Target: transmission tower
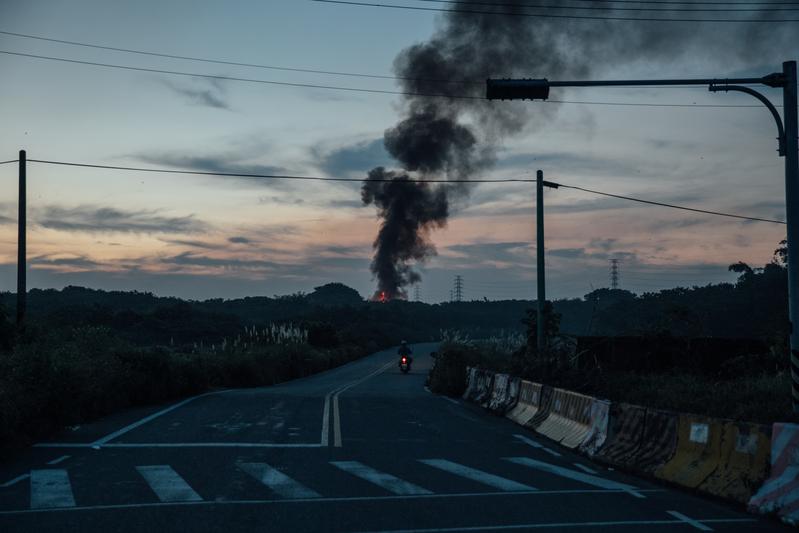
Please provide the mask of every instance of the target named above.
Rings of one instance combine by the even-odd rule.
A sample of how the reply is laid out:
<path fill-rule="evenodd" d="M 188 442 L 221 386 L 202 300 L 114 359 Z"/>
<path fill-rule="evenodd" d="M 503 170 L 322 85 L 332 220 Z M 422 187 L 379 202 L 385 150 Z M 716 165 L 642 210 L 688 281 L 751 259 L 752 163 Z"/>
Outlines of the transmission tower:
<path fill-rule="evenodd" d="M 414 301 L 418 302 L 421 300 L 420 295 L 420 288 L 418 283 L 414 285 Z"/>
<path fill-rule="evenodd" d="M 619 289 L 619 259 L 614 258 L 609 260 L 610 264 L 610 273 L 611 289 Z"/>
<path fill-rule="evenodd" d="M 463 279 L 461 275 L 456 275 L 454 285 L 454 298 L 456 302 L 461 302 L 463 297 Z"/>

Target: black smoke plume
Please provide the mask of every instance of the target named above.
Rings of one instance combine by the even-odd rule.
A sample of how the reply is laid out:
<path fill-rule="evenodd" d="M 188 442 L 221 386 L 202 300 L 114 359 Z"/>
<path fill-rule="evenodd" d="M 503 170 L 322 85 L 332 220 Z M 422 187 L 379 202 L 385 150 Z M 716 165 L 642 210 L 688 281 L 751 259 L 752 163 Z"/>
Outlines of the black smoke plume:
<path fill-rule="evenodd" d="M 651 61 L 659 66 L 687 65 L 679 70 L 682 75 L 701 66 L 698 77 L 726 73 L 732 69 L 748 67 L 766 57 L 777 63 L 784 58 L 774 58 L 774 50 L 796 50 L 795 32 L 790 24 L 768 23 L 720 24 L 687 22 L 655 22 L 526 17 L 518 14 L 539 11 L 530 8 L 529 0 L 498 0 L 495 7 L 486 2 L 463 1 L 446 6 L 473 12 L 449 12 L 440 17 L 437 29 L 429 41 L 401 50 L 393 65 L 404 94 L 401 122 L 384 132 L 384 146 L 404 171 L 372 170 L 361 191 L 364 205 L 375 204 L 381 221 L 371 268 L 378 281 L 377 295 L 405 298 L 404 287 L 421 279 L 411 267 L 436 253 L 429 232 L 446 225 L 453 196 L 467 196 L 470 184 L 459 181 L 441 184 L 422 183 L 419 178 L 468 180 L 492 164 L 499 140 L 531 126 L 538 126 L 557 113 L 557 103 L 489 102 L 483 99 L 486 77 L 521 77 L 559 79 L 580 79 L 630 66 L 645 70 Z M 593 10 L 545 10 L 550 14 L 604 17 L 675 18 L 714 18 L 746 17 L 753 19 L 783 18 L 785 13 L 760 11 L 741 13 L 687 13 L 658 6 L 656 13 L 612 9 L 607 2 L 587 2 L 582 5 Z M 497 11 L 503 14 L 480 14 L 473 11 Z"/>

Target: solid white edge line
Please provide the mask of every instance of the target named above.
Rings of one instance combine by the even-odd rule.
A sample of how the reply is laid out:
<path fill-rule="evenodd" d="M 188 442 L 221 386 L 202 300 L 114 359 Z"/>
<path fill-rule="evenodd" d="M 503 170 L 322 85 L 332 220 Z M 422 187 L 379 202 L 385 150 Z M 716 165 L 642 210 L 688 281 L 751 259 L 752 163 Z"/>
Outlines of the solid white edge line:
<path fill-rule="evenodd" d="M 29 509 L 0 511 L 0 516 L 8 515 L 27 514 L 42 512 L 107 510 L 144 508 L 166 506 L 203 505 L 265 505 L 340 502 L 397 501 L 412 499 L 431 499 L 495 497 L 547 496 L 580 495 L 623 494 L 627 491 L 617 490 L 591 489 L 567 489 L 565 490 L 542 490 L 523 492 L 496 492 L 437 494 L 397 495 L 346 497 L 302 498 L 296 499 L 232 500 L 186 502 L 150 503 L 105 505 L 31 510 Z M 641 492 L 653 493 L 666 492 L 666 489 L 645 489 Z M 702 520 L 709 523 L 714 520 Z"/>
<path fill-rule="evenodd" d="M 677 511 L 672 510 L 666 511 L 666 513 L 691 526 L 699 530 L 704 531 L 713 531 L 713 529 L 707 526 L 700 521 L 689 517 Z"/>
<path fill-rule="evenodd" d="M 70 458 L 72 456 L 68 455 L 64 455 L 60 457 L 47 462 L 48 465 L 54 465 L 64 461 Z"/>
<path fill-rule="evenodd" d="M 535 529 L 571 529 L 579 527 L 583 528 L 610 527 L 616 526 L 623 527 L 628 526 L 663 525 L 682 524 L 681 520 L 673 520 L 663 519 L 661 520 L 629 520 L 578 522 L 543 523 L 525 524 L 473 526 L 446 528 L 409 529 L 397 530 L 376 530 L 356 532 L 357 533 L 442 533 L 476 531 L 493 531 Z M 756 519 L 711 519 L 706 521 L 723 524 L 728 523 L 737 523 L 754 522 Z"/>
<path fill-rule="evenodd" d="M 578 468 L 589 474 L 596 475 L 598 475 L 598 472 L 586 466 L 576 462 L 575 462 L 571 464 Z"/>
<path fill-rule="evenodd" d="M 0 486 L 2 488 L 6 488 L 11 486 L 21 481 L 30 477 L 30 474 L 23 474 L 6 482 L 1 485 Z"/>
<path fill-rule="evenodd" d="M 326 393 L 324 401 L 320 445 L 325 447 L 328 446 L 329 434 L 329 418 L 330 402 L 330 398 L 333 392 L 333 391 Z"/>
<path fill-rule="evenodd" d="M 518 434 L 514 434 L 513 436 L 518 439 L 522 442 L 534 448 L 543 448 L 543 446 L 537 442 L 523 435 Z"/>

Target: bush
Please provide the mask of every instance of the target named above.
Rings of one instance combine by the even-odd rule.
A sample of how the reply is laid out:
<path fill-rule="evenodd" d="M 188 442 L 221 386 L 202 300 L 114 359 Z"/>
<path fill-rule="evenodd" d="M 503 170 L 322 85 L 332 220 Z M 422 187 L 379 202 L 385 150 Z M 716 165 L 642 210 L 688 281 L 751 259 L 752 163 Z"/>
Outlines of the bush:
<path fill-rule="evenodd" d="M 445 342 L 441 346 L 427 380 L 428 387 L 433 392 L 454 397 L 462 395 L 466 387 L 466 368 L 475 364 L 479 359 L 479 353 L 473 346 L 452 342 Z"/>

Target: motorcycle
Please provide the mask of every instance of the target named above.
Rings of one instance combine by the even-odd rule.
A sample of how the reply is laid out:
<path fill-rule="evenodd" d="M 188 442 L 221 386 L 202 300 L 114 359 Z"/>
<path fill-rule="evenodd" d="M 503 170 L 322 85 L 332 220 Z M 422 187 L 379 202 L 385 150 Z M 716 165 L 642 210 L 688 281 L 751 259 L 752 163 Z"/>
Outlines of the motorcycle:
<path fill-rule="evenodd" d="M 411 361 L 408 356 L 402 355 L 399 362 L 399 367 L 401 371 L 402 372 L 407 374 L 410 371 L 411 367 Z"/>

